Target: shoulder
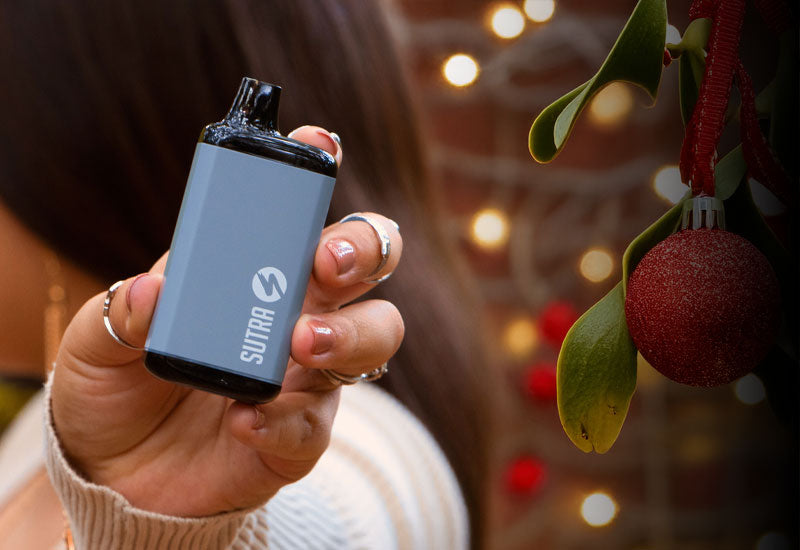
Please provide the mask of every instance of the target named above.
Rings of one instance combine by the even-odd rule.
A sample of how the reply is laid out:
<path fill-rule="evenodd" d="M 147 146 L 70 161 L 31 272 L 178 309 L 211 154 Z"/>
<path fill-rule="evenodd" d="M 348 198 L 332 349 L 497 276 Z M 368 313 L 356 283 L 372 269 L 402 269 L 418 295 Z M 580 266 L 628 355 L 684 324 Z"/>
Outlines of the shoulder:
<path fill-rule="evenodd" d="M 341 537 L 331 548 L 462 548 L 468 547 L 468 529 L 467 514 L 457 481 L 442 451 L 425 427 L 400 403 L 390 395 L 372 384 L 358 384 L 343 389 L 340 407 L 334 424 L 330 446 L 311 473 L 301 481 L 284 488 L 267 504 L 270 546 L 281 547 L 280 541 L 286 537 L 296 537 L 290 542 L 311 542 L 297 539 L 299 525 L 314 525 L 310 531 L 330 530 L 329 542 Z"/>

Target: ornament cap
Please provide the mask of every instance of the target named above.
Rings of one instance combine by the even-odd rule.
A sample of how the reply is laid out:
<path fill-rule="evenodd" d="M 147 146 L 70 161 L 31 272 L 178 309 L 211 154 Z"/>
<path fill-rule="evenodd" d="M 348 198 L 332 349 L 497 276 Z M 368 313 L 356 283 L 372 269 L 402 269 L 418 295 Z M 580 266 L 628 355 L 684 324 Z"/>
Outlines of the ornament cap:
<path fill-rule="evenodd" d="M 709 196 L 699 196 L 683 202 L 681 229 L 699 229 L 704 228 L 725 230 L 725 214 L 723 201 L 715 197 Z"/>

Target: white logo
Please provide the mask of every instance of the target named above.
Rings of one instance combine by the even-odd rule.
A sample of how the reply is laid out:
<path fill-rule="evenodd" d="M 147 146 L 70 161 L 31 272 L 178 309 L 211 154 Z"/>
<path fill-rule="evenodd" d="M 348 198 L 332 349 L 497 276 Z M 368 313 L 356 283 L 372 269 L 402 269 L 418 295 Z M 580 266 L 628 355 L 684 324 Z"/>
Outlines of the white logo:
<path fill-rule="evenodd" d="M 252 282 L 252 289 L 257 298 L 265 302 L 274 302 L 280 300 L 286 292 L 287 286 L 287 280 L 283 272 L 276 268 L 272 267 L 264 267 L 257 272 L 253 277 Z"/>

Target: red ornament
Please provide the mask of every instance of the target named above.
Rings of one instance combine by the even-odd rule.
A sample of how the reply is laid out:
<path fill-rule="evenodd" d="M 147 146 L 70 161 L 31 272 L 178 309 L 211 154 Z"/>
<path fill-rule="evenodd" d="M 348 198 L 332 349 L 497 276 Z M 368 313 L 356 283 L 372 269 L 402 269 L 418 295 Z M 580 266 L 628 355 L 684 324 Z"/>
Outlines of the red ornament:
<path fill-rule="evenodd" d="M 541 313 L 539 319 L 539 328 L 542 336 L 554 349 L 559 350 L 567 333 L 580 315 L 570 303 L 563 301 L 553 301 L 548 304 Z"/>
<path fill-rule="evenodd" d="M 527 369 L 524 379 L 524 389 L 527 395 L 533 399 L 540 402 L 550 402 L 555 400 L 557 395 L 556 374 L 556 365 L 546 362 L 541 362 L 533 365 Z"/>
<path fill-rule="evenodd" d="M 546 467 L 544 463 L 531 456 L 521 456 L 510 463 L 507 468 L 505 474 L 505 482 L 507 490 L 511 493 L 518 496 L 530 496 L 537 492 L 542 486 L 546 477 Z"/>
<path fill-rule="evenodd" d="M 773 342 L 780 323 L 780 295 L 777 279 L 767 259 L 747 240 L 733 233 L 716 229 L 687 229 L 672 235 L 650 250 L 640 262 L 628 281 L 625 311 L 630 334 L 643 357 L 662 374 L 675 381 L 694 386 L 710 387 L 725 384 L 751 371 L 765 357 Z"/>

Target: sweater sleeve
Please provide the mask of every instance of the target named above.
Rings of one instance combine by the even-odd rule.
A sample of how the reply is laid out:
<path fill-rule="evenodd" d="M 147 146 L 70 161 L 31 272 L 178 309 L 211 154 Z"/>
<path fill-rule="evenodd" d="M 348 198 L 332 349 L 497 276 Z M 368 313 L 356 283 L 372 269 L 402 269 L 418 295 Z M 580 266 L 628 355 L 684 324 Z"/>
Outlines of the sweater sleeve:
<path fill-rule="evenodd" d="M 202 548 L 212 550 L 294 550 L 302 548 L 321 550 L 429 550 L 462 550 L 468 548 L 469 531 L 466 508 L 455 476 L 441 450 L 426 429 L 404 406 L 376 386 L 364 383 L 343 388 L 341 403 L 333 427 L 330 446 L 309 475 L 297 482 L 284 487 L 263 507 L 253 510 L 200 518 L 169 517 L 135 508 L 121 495 L 106 487 L 89 482 L 73 469 L 62 452 L 53 426 L 50 408 L 50 385 L 48 381 L 45 398 L 46 462 L 51 479 L 67 513 L 77 548 L 81 550 L 178 550 Z"/>
<path fill-rule="evenodd" d="M 52 375 L 45 386 L 45 460 L 51 481 L 64 507 L 74 539 L 75 547 L 81 550 L 187 550 L 200 548 L 212 550 L 228 548 L 245 522 L 247 511 L 228 513 L 202 518 L 190 518 L 172 517 L 135 508 L 120 494 L 107 487 L 92 483 L 83 478 L 70 464 L 64 455 L 55 432 L 50 405 Z"/>

